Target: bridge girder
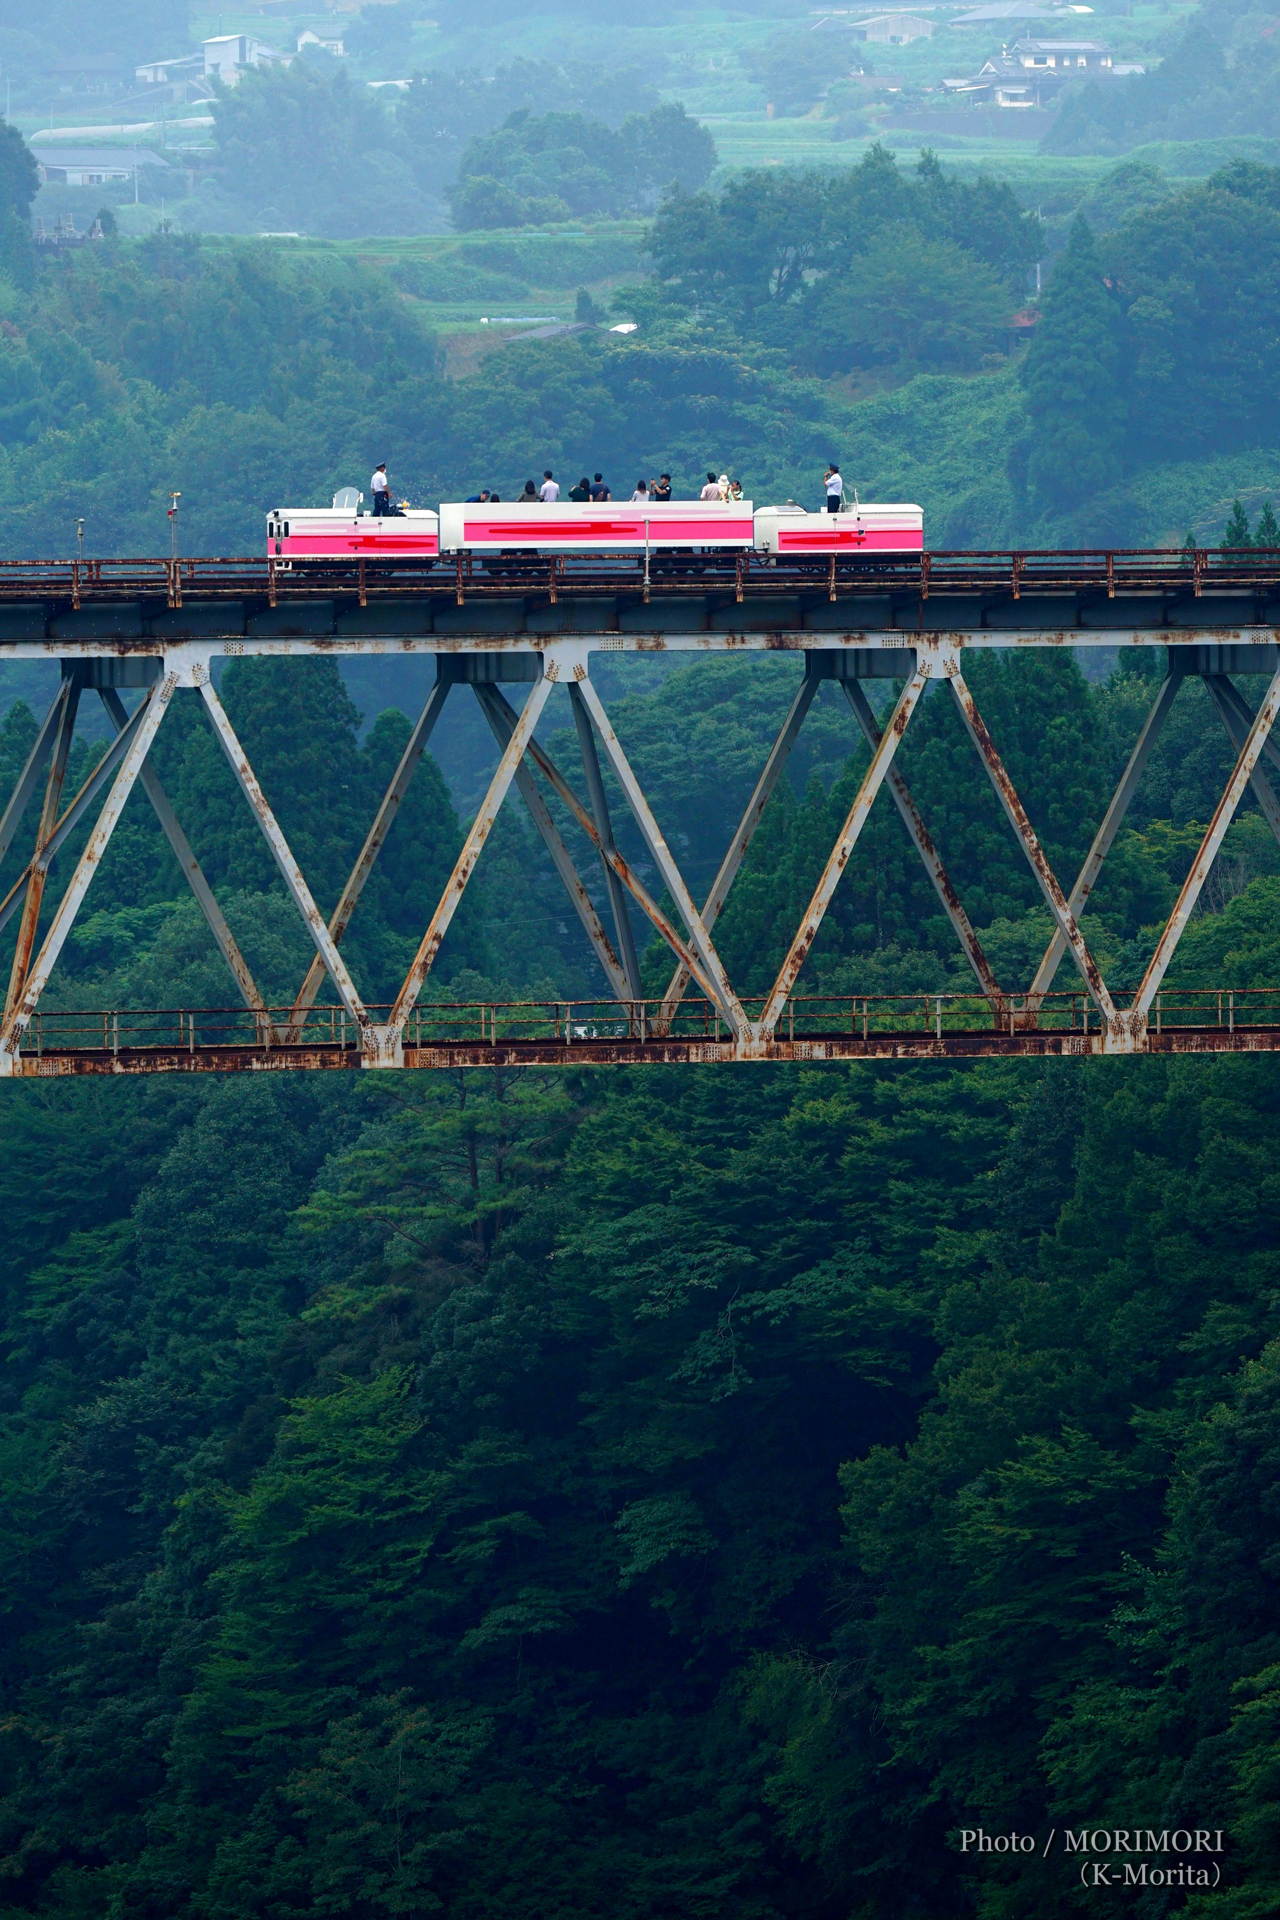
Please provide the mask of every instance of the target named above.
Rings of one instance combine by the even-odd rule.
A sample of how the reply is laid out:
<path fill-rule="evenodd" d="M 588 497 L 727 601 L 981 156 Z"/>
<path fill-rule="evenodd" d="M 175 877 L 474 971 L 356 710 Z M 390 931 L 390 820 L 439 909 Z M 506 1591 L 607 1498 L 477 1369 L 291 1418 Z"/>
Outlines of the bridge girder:
<path fill-rule="evenodd" d="M 29 861 L 0 911 L 20 922 L 0 1031 L 0 1075 L 347 1065 L 369 1067 L 570 1061 L 977 1057 L 994 1052 L 1074 1056 L 1178 1050 L 1240 1050 L 1280 1044 L 1280 1013 L 1220 997 L 1216 1022 L 1169 1013 L 1161 986 L 1226 832 L 1250 788 L 1280 838 L 1280 806 L 1263 765 L 1280 757 L 1271 737 L 1280 705 L 1280 635 L 1273 629 L 1200 629 L 1134 629 L 1134 644 L 1168 644 L 1169 669 L 1074 885 L 1061 886 L 962 671 L 966 652 L 985 646 L 1081 644 L 1079 631 L 696 632 L 663 637 L 681 650 L 801 652 L 805 670 L 705 903 L 698 907 L 591 675 L 593 658 L 628 646 L 652 651 L 653 636 L 560 633 L 531 648 L 527 633 L 470 632 L 468 644 L 367 635 L 336 644 L 296 633 L 239 639 L 114 635 L 59 641 L 60 687 L 0 822 L 0 854 L 44 785 Z M 386 653 L 435 653 L 437 678 L 332 914 L 323 914 L 215 689 L 217 663 L 242 654 Z M 137 1033 L 121 1009 L 98 1014 L 92 1043 L 83 1018 L 45 1013 L 44 993 L 134 786 L 145 791 L 229 970 L 244 1011 L 229 1024 L 197 1009 L 152 1016 Z M 472 1007 L 468 1032 L 443 1039 L 421 994 L 511 787 L 521 795 L 600 963 L 608 998 L 583 1010 L 561 1001 L 534 1013 Z M 1230 776 L 1137 991 L 1122 1004 L 1108 985 L 1078 925 L 1179 685 L 1189 675 L 1205 677 L 1236 757 Z M 796 996 L 800 972 L 881 787 L 886 786 L 976 979 L 974 995 L 926 995 L 915 1027 L 896 1031 L 862 999 L 823 1014 L 832 1031 L 807 1031 L 814 1003 Z M 751 1002 L 737 991 L 714 940 L 715 925 L 822 679 L 840 682 L 871 759 L 768 993 Z M 930 682 L 946 685 L 1049 909 L 1055 931 L 1030 984 L 998 982 L 894 757 Z M 498 742 L 499 761 L 400 987 L 387 1007 L 369 1003 L 340 950 L 343 937 L 446 701 L 469 689 Z M 290 1007 L 267 1006 L 149 758 L 174 699 L 199 700 L 274 861 L 314 955 Z M 64 806 L 61 789 L 77 702 L 97 691 L 115 736 L 77 795 Z M 659 1000 L 641 997 L 632 916 L 637 909 L 671 951 L 675 972 Z M 585 792 L 553 762 L 535 728 L 554 699 L 578 732 Z M 600 767 L 606 766 L 662 891 L 657 898 L 617 847 Z M 85 825 L 90 834 L 39 942 L 47 878 L 59 846 Z M 550 809 L 555 801 L 600 865 L 607 901 L 598 906 Z M 894 710 L 882 728 L 861 684 L 875 678 L 906 679 Z M 1069 953 L 1083 984 L 1069 995 L 1071 1027 L 1056 1025 L 1055 973 Z M 1245 671 L 1270 675 L 1262 703 L 1253 711 L 1228 676 Z M 0 645 L 0 663 L 52 648 L 49 642 Z M 132 714 L 120 700 L 120 688 L 140 690 Z M 337 1007 L 316 1004 L 327 976 Z M 525 688 L 519 708 L 504 692 Z M 1117 644 L 1114 631 L 1087 644 Z"/>

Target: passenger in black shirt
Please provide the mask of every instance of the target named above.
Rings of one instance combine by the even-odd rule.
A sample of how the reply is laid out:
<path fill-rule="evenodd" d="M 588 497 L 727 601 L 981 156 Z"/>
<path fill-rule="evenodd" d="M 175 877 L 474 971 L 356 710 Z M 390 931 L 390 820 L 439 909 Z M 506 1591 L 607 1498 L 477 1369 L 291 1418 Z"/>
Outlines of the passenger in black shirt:
<path fill-rule="evenodd" d="M 568 492 L 568 500 L 581 503 L 589 502 L 592 496 L 590 483 L 584 475 Z"/>
<path fill-rule="evenodd" d="M 590 488 L 590 496 L 593 501 L 607 501 L 612 499 L 611 491 L 600 472 L 596 472 Z"/>
<path fill-rule="evenodd" d="M 658 479 L 650 484 L 649 493 L 651 501 L 664 502 L 670 502 L 672 495 L 672 486 L 670 473 L 663 472 Z"/>

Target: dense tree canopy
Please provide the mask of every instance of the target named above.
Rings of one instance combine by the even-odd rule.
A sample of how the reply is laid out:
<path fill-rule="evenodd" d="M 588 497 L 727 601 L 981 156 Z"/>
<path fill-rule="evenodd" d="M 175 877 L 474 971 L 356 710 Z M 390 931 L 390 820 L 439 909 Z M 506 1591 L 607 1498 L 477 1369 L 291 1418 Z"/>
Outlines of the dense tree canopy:
<path fill-rule="evenodd" d="M 397 107 L 398 122 L 420 176 L 430 175 L 437 185 L 452 178 L 465 143 L 498 128 L 514 113 L 586 114 L 614 129 L 630 115 L 649 113 L 660 104 L 656 84 L 661 72 L 618 63 L 602 73 L 598 67 L 570 58 L 557 63 L 546 60 L 519 60 L 500 63 L 490 75 L 467 67 L 435 67 L 415 75 Z"/>
<path fill-rule="evenodd" d="M 1039 226 L 1007 189 L 984 177 L 965 182 L 945 173 L 931 154 L 908 174 L 878 145 L 854 168 L 831 173 L 760 171 L 735 176 L 718 192 L 673 196 L 658 212 L 649 243 L 656 274 L 681 299 L 746 332 L 786 347 L 803 367 L 838 373 L 889 363 L 906 370 L 972 367 L 1001 345 L 1001 322 L 1039 247 Z"/>
<path fill-rule="evenodd" d="M 667 105 L 625 119 L 616 132 L 602 121 L 577 113 L 513 113 L 496 132 L 473 139 L 461 154 L 458 180 L 448 191 L 455 222 L 460 228 L 509 227 L 581 216 L 651 211 L 668 188 L 689 192 L 704 186 L 716 162 L 713 137 L 679 106 Z"/>
<path fill-rule="evenodd" d="M 1276 127 L 1272 108 L 1280 59 L 1273 14 L 1249 0 L 1206 0 L 1188 20 L 1180 37 L 1152 71 L 1113 82 L 1085 81 L 1067 94 L 1043 143 L 1048 150 L 1063 153 L 1123 152 L 1143 143 L 1158 140 L 1198 140 L 1221 135 L 1272 135 Z"/>
<path fill-rule="evenodd" d="M 744 68 L 761 89 L 767 102 L 777 113 L 789 115 L 809 112 L 831 87 L 851 75 L 870 70 L 863 48 L 852 40 L 842 19 L 818 19 L 810 30 L 798 33 L 790 25 L 759 48 L 749 50 L 744 56 Z"/>
<path fill-rule="evenodd" d="M 915 1067 L 420 1075 L 389 1086 L 332 1075 L 13 1086 L 0 1111 L 1 1596 L 0 1885 L 8 1911 L 72 1920 L 113 1911 L 191 1920 L 447 1912 L 467 1920 L 684 1920 L 691 1914 L 838 1920 L 895 1910 L 996 1919 L 1093 1913 L 1075 1874 L 1038 1855 L 962 1855 L 959 1827 L 1224 1826 L 1231 1873 L 1204 1913 L 1253 1920 L 1280 1898 L 1270 1787 L 1275 1741 L 1276 1069 L 1267 1057 Z M 404 732 L 387 714 L 363 743 L 331 662 L 248 661 L 228 668 L 224 695 L 324 902 Z M 795 673 L 791 662 L 700 661 L 677 669 L 690 684 L 610 700 L 672 834 L 688 824 L 690 874 L 714 860 Z M 1122 759 L 1152 683 L 1127 669 L 1090 688 L 1070 658 L 1009 653 L 974 663 L 981 704 L 1057 860 L 1069 864 L 1089 834 L 1089 796 Z M 146 815 L 126 814 L 60 989 L 77 995 L 210 992 L 208 969 Z M 1046 922 L 945 698 L 903 744 L 912 783 L 993 953 L 1037 950 Z M 1210 803 L 1231 748 L 1202 763 L 1208 704 L 1185 688 L 1093 917 L 1119 956 L 1169 896 L 1167 839 Z M 817 979 L 940 978 L 930 893 L 887 810 L 867 862 L 846 876 Z M 807 789 L 777 797 L 723 931 L 739 965 L 769 958 L 769 905 L 796 894 L 858 771 L 836 703 L 820 703 Z M 198 721 L 162 735 L 169 791 L 207 821 L 211 877 L 270 965 L 295 966 L 247 818 Z M 1274 975 L 1280 854 L 1242 871 L 1189 933 L 1184 965 L 1239 984 Z M 458 826 L 429 763 L 387 843 L 392 865 L 350 935 L 394 958 L 400 895 L 441 882 Z M 483 887 L 451 964 L 493 966 L 513 990 L 549 958 L 511 894 L 537 867 L 528 847 Z M 685 822 L 671 704 L 698 713 L 719 671 L 729 676 L 697 745 L 701 785 Z M 0 721 L 0 780 L 20 765 L 36 721 L 19 707 Z"/>
<path fill-rule="evenodd" d="M 18 130 L 6 122 L 0 121 L 0 215 L 15 215 L 24 220 L 28 214 L 37 190 L 38 174 L 34 157 Z"/>
<path fill-rule="evenodd" d="M 223 89 L 214 107 L 214 132 L 224 192 L 251 210 L 265 229 L 339 235 L 378 231 L 395 232 L 424 225 L 421 195 L 415 187 L 391 117 L 374 94 L 352 81 L 340 66 L 332 72 L 300 60 L 283 69 L 262 69 L 246 73 L 234 87 Z"/>
<path fill-rule="evenodd" d="M 1122 474 L 1127 406 L 1125 372 L 1127 342 L 1122 304 L 1105 275 L 1093 236 L 1084 220 L 1078 219 L 1047 291 L 1041 319 L 1021 370 L 1033 424 L 1028 476 L 1035 493 L 1050 506 L 1074 506 L 1113 487 Z"/>
<path fill-rule="evenodd" d="M 1137 208 L 1098 246 L 1082 221 L 1077 223 L 1047 289 L 1041 322 L 1021 371 L 1034 429 L 1026 462 L 1034 496 L 1043 509 L 1066 509 L 1101 501 L 1092 523 L 1101 529 L 1117 483 L 1172 455 L 1185 458 L 1266 445 L 1279 423 L 1274 387 L 1264 376 L 1273 334 L 1267 290 L 1280 270 L 1280 170 L 1237 162 L 1200 185 Z"/>
<path fill-rule="evenodd" d="M 10 554 L 55 550 L 83 512 L 102 551 L 147 549 L 166 486 L 183 483 L 192 551 L 255 550 L 265 508 L 283 497 L 324 499 L 387 451 L 410 498 L 450 498 L 487 484 L 509 493 L 545 466 L 673 473 L 680 490 L 708 468 L 739 473 L 753 497 L 813 499 L 826 460 L 838 451 L 864 493 L 921 500 L 938 544 L 1144 544 L 1184 534 L 1212 541 L 1236 492 L 1254 513 L 1280 490 L 1280 472 L 1264 453 L 1276 431 L 1270 290 L 1280 258 L 1279 170 L 1237 162 L 1199 186 L 1174 188 L 1152 172 L 1094 190 L 1104 221 L 1084 272 L 1074 243 L 1053 264 L 1037 338 L 1022 367 L 1010 347 L 1040 229 L 1002 186 L 927 159 L 908 171 L 874 148 L 858 166 L 817 177 L 777 170 L 732 178 L 719 190 L 669 196 L 651 226 L 653 275 L 618 292 L 615 311 L 640 323 L 636 335 L 519 342 L 450 378 L 415 309 L 418 295 L 514 304 L 543 271 L 523 237 L 478 232 L 427 258 L 392 255 L 394 280 L 336 251 L 206 243 L 170 232 L 47 261 L 0 334 L 0 534 Z M 536 236 L 566 290 L 581 285 L 573 237 Z M 38 501 L 23 482 L 28 449 L 37 449 L 48 484 Z M 601 274 L 636 256 L 625 235 L 599 253 Z M 690 125 L 674 108 L 629 120 L 630 129 Z M 550 184 L 578 181 L 552 146 Z"/>

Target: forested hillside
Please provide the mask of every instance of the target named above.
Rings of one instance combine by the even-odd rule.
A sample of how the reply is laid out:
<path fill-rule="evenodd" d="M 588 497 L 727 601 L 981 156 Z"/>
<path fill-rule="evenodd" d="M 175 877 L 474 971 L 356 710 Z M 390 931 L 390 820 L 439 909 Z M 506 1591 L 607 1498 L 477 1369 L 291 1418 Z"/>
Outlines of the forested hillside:
<path fill-rule="evenodd" d="M 468 1920 L 634 1920 L 1057 1916 L 1096 1910 L 1061 1860 L 962 1855 L 961 1827 L 1224 1826 L 1226 1887 L 1189 1911 L 1260 1920 L 1280 1894 L 1274 1826 L 1276 1250 L 1277 1100 L 1268 1059 L 892 1068 L 718 1069 L 14 1085 L 3 1096 L 0 1427 L 4 1717 L 0 1718 L 0 1914 L 238 1920 L 446 1913 Z M 362 745 L 332 663 L 242 661 L 227 668 L 225 699 L 325 906 L 407 724 L 386 714 Z M 619 681 L 610 707 L 693 879 L 706 879 L 788 692 L 789 662 L 690 663 L 658 690 Z M 1152 694 L 1153 658 L 1090 688 L 1068 657 L 986 656 L 971 669 L 986 714 L 1056 859 L 1069 866 Z M 53 997 L 64 1005 L 217 1001 L 220 966 L 144 811 L 127 814 Z M 1198 689 L 1183 692 L 1089 922 L 1116 979 L 1141 965 L 1230 757 Z M 930 700 L 902 751 L 906 770 L 1000 972 L 1025 977 L 1048 929 L 948 702 Z M 960 977 L 926 883 L 889 811 L 877 813 L 806 979 L 846 992 Z M 744 976 L 776 955 L 861 765 L 835 704 L 819 704 L 801 785 L 771 808 L 723 930 Z M 478 894 L 447 944 L 441 991 L 537 991 L 582 965 L 515 817 L 485 855 Z M 201 725 L 175 713 L 162 773 L 269 991 L 295 978 L 301 958 L 245 815 Z M 1276 980 L 1280 855 L 1258 816 L 1241 818 L 1180 958 L 1178 978 L 1242 987 Z M 457 819 L 428 762 L 351 933 L 363 968 L 391 967 L 457 845 Z M 35 723 L 17 707 L 0 733 L 0 774 L 11 779 Z M 669 714 L 707 710 L 690 755 L 671 740 Z"/>
<path fill-rule="evenodd" d="M 189 552 L 256 552 L 268 507 L 322 500 L 387 456 L 397 490 L 423 502 L 464 495 L 485 484 L 512 498 L 529 473 L 608 470 L 617 485 L 666 467 L 691 492 L 709 465 L 739 474 L 750 497 L 817 502 L 821 471 L 833 453 L 865 496 L 921 500 L 932 545 L 1140 544 L 1216 533 L 1236 493 L 1253 508 L 1280 489 L 1275 382 L 1266 376 L 1274 338 L 1272 292 L 1280 266 L 1280 170 L 1238 161 L 1199 185 L 1176 188 L 1148 170 L 1083 205 L 1052 274 L 1030 350 L 1012 351 L 1012 321 L 1045 235 L 1007 185 L 950 171 L 931 156 L 909 170 L 875 147 L 857 167 L 828 175 L 764 173 L 664 201 L 645 243 L 649 274 L 615 292 L 613 310 L 639 322 L 627 337 L 600 326 L 496 346 L 452 369 L 426 314 L 468 270 L 482 297 L 518 298 L 528 250 L 506 235 L 484 240 L 471 268 L 411 262 L 379 272 L 351 253 L 159 233 L 34 260 L 14 238 L 9 288 L 0 287 L 0 550 L 9 555 L 66 550 L 81 515 L 94 552 L 148 552 L 165 543 L 168 488 L 183 490 L 183 537 Z M 0 180 L 16 219 L 33 189 L 19 166 Z"/>

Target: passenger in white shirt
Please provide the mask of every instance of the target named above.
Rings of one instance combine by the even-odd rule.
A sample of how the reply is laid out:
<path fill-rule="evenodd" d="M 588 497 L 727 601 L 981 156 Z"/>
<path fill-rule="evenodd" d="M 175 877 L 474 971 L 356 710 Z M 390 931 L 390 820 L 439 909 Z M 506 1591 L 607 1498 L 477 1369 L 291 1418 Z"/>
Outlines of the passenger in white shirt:
<path fill-rule="evenodd" d="M 702 487 L 699 497 L 701 501 L 718 501 L 721 497 L 718 479 L 714 472 L 708 471 L 706 484 Z"/>
<path fill-rule="evenodd" d="M 824 476 L 827 510 L 832 513 L 839 512 L 843 503 L 844 485 L 843 480 L 837 464 L 833 462 L 827 469 Z"/>
<path fill-rule="evenodd" d="M 372 476 L 370 486 L 372 497 L 372 511 L 375 516 L 383 516 L 390 513 L 390 492 L 386 464 L 381 462 L 376 468 Z"/>
<path fill-rule="evenodd" d="M 636 483 L 636 488 L 631 497 L 631 502 L 648 504 L 650 497 L 649 490 L 646 481 L 641 479 Z"/>
<path fill-rule="evenodd" d="M 545 470 L 542 484 L 539 490 L 539 496 L 542 502 L 549 504 L 557 502 L 560 494 L 560 486 L 555 480 L 551 470 Z"/>

